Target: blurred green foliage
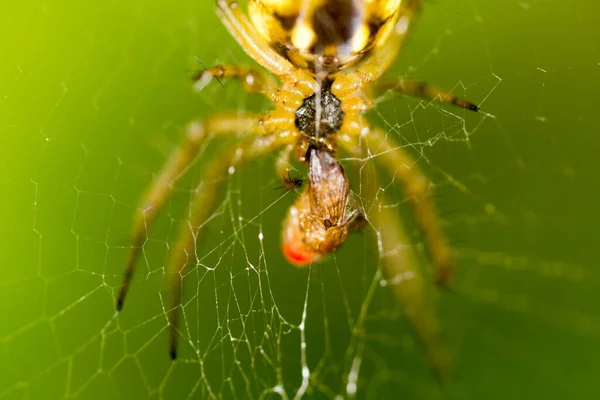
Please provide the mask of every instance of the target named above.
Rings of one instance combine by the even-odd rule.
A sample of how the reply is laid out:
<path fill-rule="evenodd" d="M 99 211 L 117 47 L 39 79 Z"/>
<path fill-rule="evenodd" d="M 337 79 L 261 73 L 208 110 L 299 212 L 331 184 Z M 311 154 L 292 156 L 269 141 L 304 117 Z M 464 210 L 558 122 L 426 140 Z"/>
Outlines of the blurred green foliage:
<path fill-rule="evenodd" d="M 218 149 L 218 143 L 209 144 L 151 231 L 124 312 L 116 316 L 114 301 L 128 247 L 130 222 L 140 194 L 162 165 L 189 120 L 227 109 L 264 110 L 269 106 L 261 97 L 244 95 L 239 84 L 211 85 L 200 95 L 192 93 L 189 76 L 200 67 L 194 57 L 209 65 L 220 62 L 253 65 L 216 18 L 212 1 L 45 2 L 34 0 L 5 4 L 0 19 L 0 269 L 0 398 L 204 398 L 211 394 L 226 398 L 277 397 L 278 387 L 292 397 L 301 383 L 299 322 L 307 300 L 307 363 L 312 375 L 308 395 L 321 398 L 344 394 L 345 380 L 355 355 L 347 349 L 358 345 L 360 398 L 470 399 L 594 399 L 600 397 L 600 325 L 597 264 L 599 115 L 600 69 L 600 3 L 588 0 L 556 1 L 429 1 L 408 45 L 390 75 L 425 79 L 482 105 L 481 115 L 398 97 L 379 104 L 370 118 L 422 155 L 419 163 L 432 179 L 449 234 L 456 243 L 458 265 L 452 293 L 440 293 L 438 300 L 445 338 L 455 357 L 453 382 L 440 389 L 387 288 L 378 289 L 358 336 L 351 335 L 377 264 L 377 249 L 372 234 L 356 235 L 332 260 L 310 271 L 293 269 L 284 261 L 279 249 L 280 224 L 291 198 L 271 189 L 277 185 L 270 158 L 233 175 L 227 196 L 198 249 L 201 265 L 186 276 L 184 331 L 195 347 L 182 341 L 181 359 L 172 365 L 166 351 L 166 327 L 160 291 L 169 241 L 174 237 L 204 162 Z M 404 215 L 401 192 L 390 186 Z M 408 222 L 419 249 L 419 235 Z"/>

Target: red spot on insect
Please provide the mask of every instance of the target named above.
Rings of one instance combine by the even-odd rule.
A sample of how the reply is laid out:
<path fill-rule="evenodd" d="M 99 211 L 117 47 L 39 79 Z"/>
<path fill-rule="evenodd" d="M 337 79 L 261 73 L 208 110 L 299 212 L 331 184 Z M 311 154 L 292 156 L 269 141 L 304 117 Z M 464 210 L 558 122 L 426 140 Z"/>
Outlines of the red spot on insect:
<path fill-rule="evenodd" d="M 295 243 L 289 242 L 285 242 L 282 249 L 285 256 L 288 261 L 292 264 L 298 267 L 305 267 L 312 263 L 312 262 L 316 260 L 315 254 L 307 251 L 303 249 Z"/>

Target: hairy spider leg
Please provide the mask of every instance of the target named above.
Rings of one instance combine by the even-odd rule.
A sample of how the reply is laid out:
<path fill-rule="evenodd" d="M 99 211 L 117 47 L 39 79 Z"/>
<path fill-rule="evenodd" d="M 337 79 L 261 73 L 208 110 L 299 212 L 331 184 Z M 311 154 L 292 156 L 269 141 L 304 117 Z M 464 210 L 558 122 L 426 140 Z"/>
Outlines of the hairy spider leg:
<path fill-rule="evenodd" d="M 437 285 L 447 286 L 449 282 L 453 268 L 453 262 L 450 246 L 441 226 L 435 205 L 429 193 L 430 182 L 420 170 L 414 158 L 391 138 L 386 135 L 381 129 L 371 128 L 369 134 L 364 138 L 372 157 L 375 157 L 380 165 L 384 166 L 392 177 L 399 180 L 406 195 L 409 199 L 417 222 L 422 232 L 426 250 L 433 264 Z"/>
<path fill-rule="evenodd" d="M 249 93 L 255 93 L 264 94 L 268 96 L 279 87 L 273 76 L 265 71 L 247 67 L 227 65 L 217 65 L 197 73 L 193 78 L 195 91 L 200 91 L 216 78 L 216 80 L 225 79 L 235 79 L 240 81 L 244 86 L 245 90 Z"/>
<path fill-rule="evenodd" d="M 201 236 L 204 225 L 213 213 L 216 206 L 217 198 L 221 193 L 227 181 L 230 169 L 266 155 L 296 140 L 296 135 L 289 132 L 282 132 L 278 134 L 255 138 L 249 142 L 244 142 L 226 152 L 207 164 L 190 206 L 187 221 L 181 224 L 178 235 L 170 252 L 168 263 L 166 268 L 168 295 L 167 316 L 169 324 L 169 348 L 171 359 L 176 358 L 179 317 L 181 301 L 182 279 L 186 271 L 196 259 L 195 255 L 195 247 Z"/>
<path fill-rule="evenodd" d="M 391 91 L 399 94 L 431 100 L 438 100 L 443 103 L 450 104 L 469 110 L 477 112 L 479 108 L 478 106 L 470 102 L 438 88 L 430 86 L 425 82 L 421 81 L 398 79 L 396 80 L 382 80 L 374 83 L 373 89 L 377 91 Z"/>
<path fill-rule="evenodd" d="M 247 54 L 268 70 L 274 74 L 287 84 L 290 90 L 296 93 L 301 94 L 303 98 L 315 92 L 317 85 L 315 80 L 308 71 L 297 68 L 284 58 L 275 52 L 258 33 L 248 20 L 237 1 L 233 0 L 216 0 L 217 6 L 217 13 L 230 33 Z"/>
<path fill-rule="evenodd" d="M 257 134 L 263 134 L 263 130 L 260 124 L 261 116 L 249 114 L 233 114 L 210 117 L 203 122 L 195 121 L 188 124 L 183 141 L 173 152 L 161 171 L 158 177 L 154 179 L 143 196 L 135 216 L 133 225 L 131 249 L 128 256 L 121 287 L 117 302 L 117 310 L 121 311 L 135 268 L 136 262 L 142 249 L 143 243 L 146 239 L 147 230 L 172 193 L 174 185 L 184 173 L 195 157 L 207 134 L 223 135 L 240 133 Z"/>
<path fill-rule="evenodd" d="M 446 381 L 449 375 L 450 363 L 450 355 L 441 338 L 435 305 L 423 275 L 421 267 L 410 240 L 403 227 L 403 224 L 396 210 L 385 206 L 392 203 L 379 193 L 378 174 L 375 167 L 379 160 L 375 159 L 373 167 L 361 168 L 361 179 L 364 183 L 361 188 L 362 207 L 365 213 L 367 222 L 375 229 L 379 239 L 380 262 L 383 266 L 386 280 L 401 307 L 417 337 L 424 348 L 435 375 L 440 382 Z M 342 144 L 343 149 L 351 155 L 362 158 L 364 151 L 356 136 Z"/>
<path fill-rule="evenodd" d="M 273 76 L 265 71 L 247 67 L 242 67 L 227 65 L 216 65 L 196 74 L 193 78 L 194 84 L 194 89 L 199 92 L 214 80 L 227 79 L 234 79 L 240 81 L 248 93 L 256 93 L 265 95 L 267 97 L 280 108 L 291 110 L 296 110 L 302 103 L 304 96 L 299 92 L 294 92 L 280 89 L 276 80 Z"/>
<path fill-rule="evenodd" d="M 429 194 L 429 181 L 421 172 L 412 156 L 379 128 L 371 127 L 364 117 L 363 112 L 373 106 L 369 96 L 365 96 L 361 90 L 341 99 L 342 108 L 345 114 L 343 125 L 338 133 L 338 143 L 348 151 L 356 151 L 356 144 L 355 137 L 360 136 L 367 144 L 372 156 L 378 158 L 382 164 L 394 178 L 399 180 L 406 194 L 410 199 L 416 220 L 422 231 L 427 252 L 432 261 L 438 285 L 447 286 L 453 269 L 453 265 L 450 247 L 441 227 L 435 205 Z"/>
<path fill-rule="evenodd" d="M 450 355 L 442 340 L 435 306 L 419 266 L 415 252 L 411 245 L 396 210 L 384 206 L 388 203 L 386 196 L 381 196 L 381 203 L 373 206 L 368 214 L 369 219 L 377 231 L 381 242 L 381 259 L 384 265 L 390 288 L 399 302 L 401 303 L 405 314 L 425 350 L 428 359 L 439 381 L 443 383 L 448 379 L 450 364 Z"/>
<path fill-rule="evenodd" d="M 355 154 L 361 150 L 356 138 L 360 136 L 370 152 L 370 157 L 376 158 L 379 164 L 386 168 L 390 175 L 395 179 L 399 180 L 404 192 L 409 199 L 417 222 L 423 235 L 426 250 L 432 262 L 435 273 L 437 285 L 447 286 L 451 277 L 453 266 L 451 251 L 448 241 L 443 232 L 437 213 L 435 205 L 429 193 L 430 184 L 428 180 L 419 169 L 413 157 L 391 138 L 386 135 L 381 129 L 372 127 L 358 111 L 352 108 L 361 108 L 357 106 L 350 106 L 345 110 L 346 114 L 344 124 L 340 132 L 338 143 L 348 152 Z"/>

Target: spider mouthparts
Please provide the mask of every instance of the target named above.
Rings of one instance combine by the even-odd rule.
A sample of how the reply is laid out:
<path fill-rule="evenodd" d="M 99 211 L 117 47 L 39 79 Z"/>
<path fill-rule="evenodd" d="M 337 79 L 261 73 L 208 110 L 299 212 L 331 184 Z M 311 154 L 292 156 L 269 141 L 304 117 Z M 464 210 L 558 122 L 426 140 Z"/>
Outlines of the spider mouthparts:
<path fill-rule="evenodd" d="M 175 349 L 171 349 L 173 350 L 170 350 L 170 357 L 172 361 L 176 360 L 177 356 L 176 350 Z"/>

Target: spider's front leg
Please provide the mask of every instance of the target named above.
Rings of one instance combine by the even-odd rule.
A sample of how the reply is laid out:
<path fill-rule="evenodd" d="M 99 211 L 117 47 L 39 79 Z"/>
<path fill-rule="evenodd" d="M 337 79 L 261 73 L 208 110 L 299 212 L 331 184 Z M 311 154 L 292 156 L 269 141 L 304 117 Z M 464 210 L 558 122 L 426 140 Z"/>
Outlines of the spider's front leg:
<path fill-rule="evenodd" d="M 412 80 L 396 79 L 398 80 L 384 80 L 377 82 L 373 85 L 373 89 L 377 92 L 382 91 L 390 91 L 412 97 L 416 97 L 428 100 L 438 100 L 446 104 L 450 104 L 469 110 L 477 112 L 479 108 L 478 106 L 466 100 L 460 98 L 452 94 L 435 87 L 431 86 L 425 82 Z"/>

